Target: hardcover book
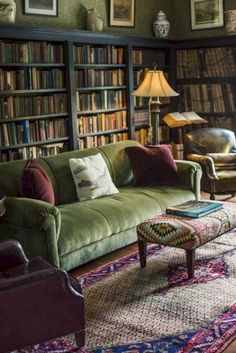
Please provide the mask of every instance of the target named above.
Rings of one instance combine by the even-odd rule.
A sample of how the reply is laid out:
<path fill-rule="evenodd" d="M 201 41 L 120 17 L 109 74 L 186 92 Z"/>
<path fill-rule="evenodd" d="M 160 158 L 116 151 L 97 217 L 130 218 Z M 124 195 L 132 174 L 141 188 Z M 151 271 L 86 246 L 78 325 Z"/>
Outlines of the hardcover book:
<path fill-rule="evenodd" d="M 199 115 L 192 111 L 188 112 L 181 112 L 183 113 L 176 112 L 168 113 L 163 119 L 163 120 L 168 126 L 172 128 L 177 127 L 182 127 L 186 125 L 193 124 L 203 123 L 207 123 L 207 120 L 204 119 L 199 116 Z"/>
<path fill-rule="evenodd" d="M 166 208 L 166 213 L 168 214 L 186 217 L 195 218 L 199 218 L 204 216 L 208 214 L 219 210 L 223 208 L 223 202 L 217 201 L 216 202 L 210 201 L 200 201 L 192 200 L 194 201 L 189 201 L 179 205 L 171 207 Z"/>

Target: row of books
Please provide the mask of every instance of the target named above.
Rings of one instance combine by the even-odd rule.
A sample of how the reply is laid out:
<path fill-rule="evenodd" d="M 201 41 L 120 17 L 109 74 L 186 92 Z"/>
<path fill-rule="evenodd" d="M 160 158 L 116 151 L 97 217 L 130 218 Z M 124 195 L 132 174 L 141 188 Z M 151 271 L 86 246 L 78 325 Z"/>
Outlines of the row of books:
<path fill-rule="evenodd" d="M 107 45 L 103 47 L 92 45 L 83 45 L 81 46 L 74 46 L 74 63 L 77 64 L 123 64 L 124 62 L 123 58 L 124 54 L 124 50 L 123 47 L 117 47 L 113 45 Z"/>
<path fill-rule="evenodd" d="M 139 65 L 143 63 L 143 50 L 141 49 L 136 49 L 132 50 L 132 63 L 136 65 Z"/>
<path fill-rule="evenodd" d="M 128 134 L 126 133 L 116 133 L 114 134 L 105 135 L 93 136 L 88 136 L 84 138 L 79 138 L 78 141 L 80 150 L 81 149 L 83 149 L 93 147 L 103 146 L 106 144 L 115 142 L 128 140 Z"/>
<path fill-rule="evenodd" d="M 236 93 L 234 84 L 224 83 L 219 84 L 206 84 L 178 85 L 178 91 L 182 97 L 181 104 L 181 110 L 186 111 L 211 112 L 221 112 L 228 111 L 232 112 L 236 110 L 236 100 L 235 102 Z"/>
<path fill-rule="evenodd" d="M 149 124 L 149 112 L 147 108 L 148 107 L 141 109 L 136 109 L 134 112 L 134 124 L 136 128 L 141 127 Z M 170 107 L 168 106 L 164 107 L 161 107 L 160 116 L 160 120 L 163 120 L 163 117 L 167 115 L 169 112 Z"/>
<path fill-rule="evenodd" d="M 104 113 L 91 116 L 80 116 L 77 120 L 77 130 L 79 135 L 84 134 L 97 132 L 109 130 L 113 130 L 118 129 L 127 128 L 127 124 L 126 111 L 118 111 L 113 113 L 107 114 Z"/>
<path fill-rule="evenodd" d="M 9 96 L 0 98 L 0 118 L 2 119 L 22 117 L 42 115 L 51 114 L 63 113 L 67 112 L 67 98 L 65 94 L 58 93 L 60 94 L 55 94 L 44 96 L 33 96 L 29 97 L 21 96 Z"/>
<path fill-rule="evenodd" d="M 236 75 L 236 68 L 235 64 L 236 48 L 232 47 L 215 47 L 217 48 L 191 49 L 181 49 L 177 50 L 177 78 L 190 78 L 213 77 L 228 77 Z"/>
<path fill-rule="evenodd" d="M 36 68 L 26 68 L 28 69 L 10 70 L 6 70 L 0 69 L 0 90 L 4 91 L 15 90 L 45 89 L 50 88 L 65 88 L 65 83 L 64 74 L 63 70 L 55 68 L 49 70 L 45 70 Z"/>
<path fill-rule="evenodd" d="M 61 143 L 54 143 L 56 144 L 51 144 L 39 146 L 29 146 L 17 149 L 10 149 L 6 151 L 1 151 L 0 154 L 0 160 L 1 162 L 14 160 L 23 159 L 36 158 L 49 156 L 58 154 L 64 152 L 68 150 L 68 148 L 67 144 Z"/>
<path fill-rule="evenodd" d="M 170 131 L 169 127 L 165 125 L 162 125 L 158 127 L 158 140 L 162 142 L 170 141 Z M 148 127 L 146 128 L 137 129 L 135 132 L 135 140 L 144 145 L 147 144 L 148 136 Z"/>
<path fill-rule="evenodd" d="M 47 140 L 51 140 L 57 138 L 64 137 L 68 136 L 68 119 L 56 119 L 52 120 L 46 119 L 45 121 L 44 119 L 32 121 L 26 120 L 8 123 L 6 125 L 5 123 L 0 126 L 1 136 L 1 145 L 5 147 L 8 146 L 12 146 L 20 144 L 28 143 Z"/>
<path fill-rule="evenodd" d="M 139 127 L 141 126 L 148 125 L 149 123 L 149 113 L 147 109 L 142 109 L 144 110 L 135 110 L 134 115 L 134 121 L 135 127 Z"/>
<path fill-rule="evenodd" d="M 0 40 L 0 62 L 3 63 L 64 63 L 64 50 L 62 44 L 53 44 L 45 41 L 39 42 L 15 42 Z"/>
<path fill-rule="evenodd" d="M 82 111 L 92 110 L 90 111 L 101 109 L 124 108 L 126 105 L 126 94 L 125 90 L 102 90 L 104 91 L 100 91 L 91 93 L 80 93 L 78 90 L 76 93 L 77 111 L 79 112 Z"/>
<path fill-rule="evenodd" d="M 75 81 L 78 87 L 86 87 L 103 86 L 120 85 L 124 85 L 124 69 L 104 70 L 85 69 L 75 70 Z"/>
<path fill-rule="evenodd" d="M 139 86 L 142 82 L 144 78 L 146 73 L 148 70 L 146 67 L 145 69 L 141 69 L 135 70 L 133 72 L 133 77 L 134 87 Z"/>
<path fill-rule="evenodd" d="M 208 126 L 210 127 L 221 128 L 225 128 L 234 131 L 236 131 L 236 124 L 235 117 L 233 116 L 229 117 L 231 116 L 224 117 L 226 116 L 217 116 L 212 117 L 207 117 L 208 122 Z"/>

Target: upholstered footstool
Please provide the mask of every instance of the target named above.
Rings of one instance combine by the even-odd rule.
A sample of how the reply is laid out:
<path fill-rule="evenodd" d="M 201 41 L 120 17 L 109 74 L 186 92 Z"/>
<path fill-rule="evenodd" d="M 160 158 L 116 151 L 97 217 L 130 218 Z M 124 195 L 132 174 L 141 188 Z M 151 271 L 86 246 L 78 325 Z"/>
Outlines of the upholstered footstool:
<path fill-rule="evenodd" d="M 148 219 L 144 221 L 137 226 L 138 247 L 139 248 L 140 262 L 141 267 L 146 267 L 146 248 L 148 242 L 184 249 L 186 251 L 186 255 L 188 278 L 192 278 L 194 276 L 195 254 L 195 250 L 204 244 L 236 227 L 236 204 L 227 202 L 221 210 L 213 212 L 203 217 L 197 219 L 170 215 L 165 214 Z"/>

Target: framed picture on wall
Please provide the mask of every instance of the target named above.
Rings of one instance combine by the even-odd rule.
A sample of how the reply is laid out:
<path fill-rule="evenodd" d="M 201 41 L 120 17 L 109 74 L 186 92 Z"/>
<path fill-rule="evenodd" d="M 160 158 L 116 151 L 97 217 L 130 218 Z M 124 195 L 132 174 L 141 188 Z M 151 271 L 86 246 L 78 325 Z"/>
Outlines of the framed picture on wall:
<path fill-rule="evenodd" d="M 223 6 L 223 0 L 190 0 L 191 22 L 191 29 L 194 30 L 221 27 L 224 25 Z"/>
<path fill-rule="evenodd" d="M 58 0 L 24 0 L 24 13 L 27 14 L 37 15 L 54 16 L 58 16 Z"/>
<path fill-rule="evenodd" d="M 129 27 L 134 27 L 135 23 L 135 0 L 110 0 L 110 20 L 109 24 L 110 26 Z"/>

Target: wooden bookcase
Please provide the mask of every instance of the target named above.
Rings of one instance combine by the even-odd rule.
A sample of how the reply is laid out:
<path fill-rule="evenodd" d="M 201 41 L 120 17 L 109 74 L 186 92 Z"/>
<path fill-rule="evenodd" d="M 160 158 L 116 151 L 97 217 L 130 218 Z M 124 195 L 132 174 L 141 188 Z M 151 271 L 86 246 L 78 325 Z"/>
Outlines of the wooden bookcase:
<path fill-rule="evenodd" d="M 136 130 L 140 130 L 140 126 L 135 126 L 134 111 L 146 109 L 145 105 L 135 110 L 132 93 L 137 83 L 134 82 L 134 71 L 152 68 L 158 57 L 161 61 L 157 63 L 159 68 L 170 72 L 169 57 L 170 46 L 168 42 L 155 40 L 156 39 L 105 33 L 12 25 L 0 25 L 0 161 L 56 154 L 62 151 L 101 145 L 115 141 L 139 138 Z M 133 54 L 136 49 L 142 50 L 143 62 L 137 65 L 133 62 Z M 146 121 L 142 127 L 147 128 Z"/>
<path fill-rule="evenodd" d="M 177 89 L 180 93 L 179 106 L 179 111 L 194 111 L 204 118 L 208 120 L 208 127 L 215 127 L 228 128 L 236 132 L 236 121 L 235 117 L 236 107 L 236 35 L 213 38 L 208 38 L 199 40 L 183 41 L 176 43 L 176 75 Z"/>
<path fill-rule="evenodd" d="M 73 49 L 74 58 L 73 59 L 75 71 L 75 86 L 77 119 L 77 132 L 79 140 L 79 148 L 84 148 L 103 145 L 107 143 L 128 139 L 127 106 L 127 89 L 125 77 L 125 71 L 126 67 L 125 58 L 126 47 L 119 45 L 106 45 L 82 44 L 74 44 Z"/>
<path fill-rule="evenodd" d="M 193 110 L 208 120 L 210 126 L 228 127 L 236 131 L 235 116 L 236 100 L 235 96 L 236 76 L 236 36 L 176 41 L 164 40 L 99 32 L 94 32 L 14 25 L 0 25 L 0 161 L 56 154 L 62 151 L 101 145 L 115 141 L 127 139 L 136 139 L 145 144 L 148 123 L 148 112 L 147 99 L 134 98 L 132 94 L 142 80 L 145 70 L 153 68 L 156 63 L 158 69 L 164 71 L 171 86 L 180 93 L 180 96 L 169 99 L 161 99 L 161 118 L 169 111 L 180 111 Z M 170 130 L 160 119 L 159 137 L 162 143 L 175 141 L 174 129 Z"/>

